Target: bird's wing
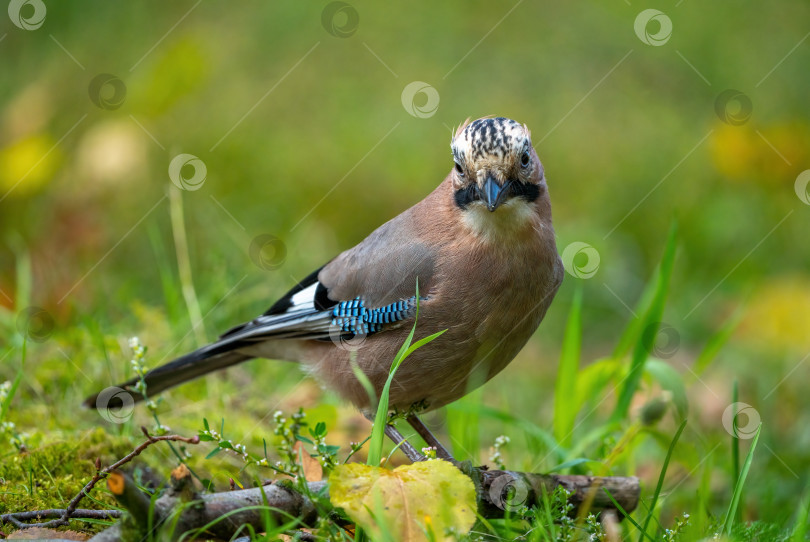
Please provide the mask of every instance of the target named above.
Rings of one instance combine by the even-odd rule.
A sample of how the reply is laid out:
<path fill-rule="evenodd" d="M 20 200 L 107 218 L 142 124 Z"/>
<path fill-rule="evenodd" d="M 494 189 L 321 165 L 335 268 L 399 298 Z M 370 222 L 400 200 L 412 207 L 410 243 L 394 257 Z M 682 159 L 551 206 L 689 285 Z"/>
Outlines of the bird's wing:
<path fill-rule="evenodd" d="M 412 317 L 416 308 L 416 287 L 418 279 L 421 293 L 429 292 L 435 268 L 435 250 L 416 239 L 412 232 L 410 218 L 408 212 L 383 225 L 357 246 L 343 253 L 304 279 L 261 316 L 224 334 L 220 339 L 245 344 L 272 339 L 327 339 L 345 335 L 372 334 Z"/>

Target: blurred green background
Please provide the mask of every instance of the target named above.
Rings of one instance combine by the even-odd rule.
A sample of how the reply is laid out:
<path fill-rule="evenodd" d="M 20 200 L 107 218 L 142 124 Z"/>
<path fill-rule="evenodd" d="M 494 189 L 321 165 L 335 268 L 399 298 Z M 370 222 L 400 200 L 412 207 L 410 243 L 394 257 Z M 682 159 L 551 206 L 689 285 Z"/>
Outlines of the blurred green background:
<path fill-rule="evenodd" d="M 322 2 L 49 2 L 41 26 L 27 31 L 0 15 L 0 381 L 13 379 L 21 357 L 22 334 L 34 306 L 42 342 L 28 342 L 23 379 L 8 418 L 29 436 L 31 447 L 102 425 L 111 433 L 135 433 L 149 415 L 139 407 L 131 423 L 117 426 L 78 406 L 82 397 L 131 375 L 126 338 L 137 335 L 150 349 L 147 365 L 154 366 L 257 314 L 311 271 L 429 193 L 451 169 L 450 132 L 468 117 L 502 115 L 527 123 L 547 172 L 560 253 L 573 242 L 588 243 L 598 255 L 598 271 L 588 279 L 574 276 L 595 263 L 593 250 L 567 260 L 571 270 L 538 333 L 512 365 L 468 401 L 522 417 L 544 430 L 552 427 L 554 380 L 563 331 L 576 285 L 584 288 L 583 366 L 610 353 L 661 256 L 668 229 L 677 219 L 679 243 L 665 326 L 670 343 L 653 352 L 685 377 L 690 405 L 687 449 L 678 453 L 666 488 L 672 513 L 687 509 L 703 476 L 720 501 L 728 496 L 729 436 L 721 424 L 734 381 L 763 424 L 763 437 L 747 488 L 747 518 L 785 519 L 806 483 L 810 456 L 810 399 L 805 392 L 810 346 L 810 199 L 799 175 L 810 167 L 808 2 L 784 0 L 770 4 L 681 1 L 668 3 L 436 2 L 381 3 L 352 1 L 345 5 Z M 258 446 L 272 411 L 305 406 L 330 422 L 336 444 L 361 439 L 369 427 L 352 409 L 305 379 L 294 365 L 258 361 L 172 392 L 161 407 L 161 420 L 180 433 L 193 434 L 203 418 L 228 420 L 229 436 Z M 513 468 L 552 469 L 543 447 L 526 447 L 521 429 L 483 415 L 474 438 L 460 428 L 465 401 L 429 419 L 460 455 L 486 461 L 495 435 L 511 435 L 504 459 Z M 168 178 L 169 163 L 183 152 L 203 161 L 207 174 L 199 190 L 179 191 Z M 613 473 L 640 475 L 647 487 L 655 481 L 665 449 L 653 439 Z M 707 341 L 737 314 L 741 321 L 710 367 L 697 374 L 692 363 Z M 283 264 L 265 270 L 250 257 L 251 241 L 268 233 L 287 247 Z M 611 395 L 578 425 L 575 441 L 607 416 L 615 400 Z M 431 86 L 440 98 L 435 111 L 425 92 L 403 98 L 403 89 L 416 80 Z M 640 29 L 633 29 L 640 13 L 650 7 L 664 12 Z M 635 408 L 662 392 L 647 380 Z M 204 324 L 191 332 L 195 296 Z M 183 291 L 186 253 L 194 291 Z M 22 18 L 36 22 L 34 4 L 22 5 Z M 671 412 L 660 423 L 670 435 L 677 424 Z M 606 442 L 584 454 L 597 460 Z M 478 448 L 464 450 L 462 438 Z"/>

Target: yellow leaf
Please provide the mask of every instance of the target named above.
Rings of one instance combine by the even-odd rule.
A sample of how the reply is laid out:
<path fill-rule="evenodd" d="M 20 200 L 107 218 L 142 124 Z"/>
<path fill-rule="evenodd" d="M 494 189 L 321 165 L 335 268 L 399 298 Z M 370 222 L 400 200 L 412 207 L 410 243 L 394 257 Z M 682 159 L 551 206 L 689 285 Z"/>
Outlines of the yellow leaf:
<path fill-rule="evenodd" d="M 399 467 L 391 471 L 386 469 L 354 463 L 337 467 L 329 478 L 330 498 L 334 506 L 343 508 L 356 523 L 368 532 L 373 540 L 389 539 L 406 541 L 455 540 L 454 536 L 445 534 L 446 529 L 452 529 L 461 534 L 468 532 L 475 520 L 476 504 L 476 493 L 472 481 L 452 464 L 441 460 L 433 460 Z"/>

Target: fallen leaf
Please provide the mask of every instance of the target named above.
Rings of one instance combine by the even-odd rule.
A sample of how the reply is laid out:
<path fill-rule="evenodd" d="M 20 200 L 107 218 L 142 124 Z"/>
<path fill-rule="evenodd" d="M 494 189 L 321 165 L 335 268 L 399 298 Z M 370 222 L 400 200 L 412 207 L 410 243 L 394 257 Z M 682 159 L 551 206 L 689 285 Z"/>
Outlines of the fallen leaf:
<path fill-rule="evenodd" d="M 54 539 L 84 541 L 91 537 L 83 533 L 69 530 L 59 531 L 52 529 L 35 527 L 14 531 L 8 537 L 9 540 L 25 539 L 42 540 L 50 540 Z"/>
<path fill-rule="evenodd" d="M 460 534 L 467 533 L 475 521 L 476 495 L 472 481 L 451 463 L 441 460 L 433 460 L 399 467 L 391 470 L 354 463 L 337 467 L 329 477 L 330 499 L 335 506 L 340 507 L 361 527 L 367 531 L 373 540 L 394 539 L 408 542 L 434 540 L 456 540 L 454 536 L 446 532 L 449 528 Z"/>
<path fill-rule="evenodd" d="M 303 447 L 303 443 L 301 441 L 297 441 L 294 446 L 293 449 L 300 460 L 305 478 L 308 482 L 320 481 L 323 477 L 323 468 L 319 461 L 311 456 Z"/>

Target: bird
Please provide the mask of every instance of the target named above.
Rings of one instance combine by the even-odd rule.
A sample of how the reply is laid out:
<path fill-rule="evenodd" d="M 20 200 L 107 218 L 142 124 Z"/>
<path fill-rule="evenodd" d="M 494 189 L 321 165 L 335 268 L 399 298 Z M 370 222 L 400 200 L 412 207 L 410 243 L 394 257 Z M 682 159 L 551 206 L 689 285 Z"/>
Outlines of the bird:
<path fill-rule="evenodd" d="M 335 390 L 369 417 L 375 401 L 353 371 L 362 370 L 378 398 L 388 377 L 391 364 L 415 323 L 419 337 L 445 331 L 441 336 L 413 352 L 398 368 L 390 387 L 389 408 L 408 413 L 406 419 L 442 457 L 451 455 L 420 421 L 419 415 L 457 400 L 495 376 L 511 362 L 538 328 L 563 280 L 564 268 L 557 250 L 545 170 L 531 142 L 531 134 L 526 125 L 505 117 L 485 117 L 462 123 L 451 138 L 453 166 L 442 182 L 425 198 L 372 232 L 368 237 L 307 276 L 257 318 L 228 330 L 216 341 L 147 372 L 143 377 L 149 396 L 211 372 L 257 358 L 299 362 L 324 385 Z M 136 402 L 145 398 L 136 389 L 140 376 L 120 384 Z M 107 408 L 95 394 L 84 402 L 90 408 Z M 385 431 L 396 443 L 405 440 L 392 425 Z M 406 453 L 414 460 L 413 447 L 406 446 Z"/>

